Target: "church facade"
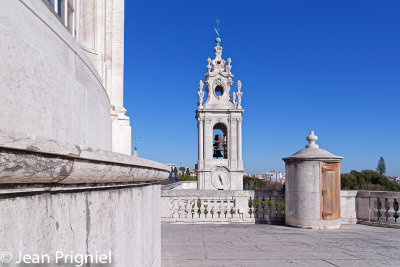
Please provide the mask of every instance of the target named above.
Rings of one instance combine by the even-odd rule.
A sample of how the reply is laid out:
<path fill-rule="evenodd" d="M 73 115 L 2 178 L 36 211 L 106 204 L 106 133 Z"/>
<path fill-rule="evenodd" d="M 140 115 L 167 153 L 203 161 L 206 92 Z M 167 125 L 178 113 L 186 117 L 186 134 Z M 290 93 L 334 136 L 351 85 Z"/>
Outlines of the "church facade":
<path fill-rule="evenodd" d="M 243 185 L 242 133 L 242 115 L 244 111 L 241 105 L 242 95 L 242 84 L 239 80 L 236 84 L 237 91 L 231 93 L 231 87 L 233 84 L 231 69 L 231 59 L 224 60 L 222 57 L 222 48 L 220 44 L 219 32 L 217 30 L 216 46 L 214 47 L 215 57 L 212 61 L 209 57 L 207 63 L 207 71 L 205 75 L 205 82 L 200 81 L 198 94 L 199 100 L 196 112 L 196 117 L 198 124 L 198 155 L 197 168 L 198 190 L 243 190 Z"/>

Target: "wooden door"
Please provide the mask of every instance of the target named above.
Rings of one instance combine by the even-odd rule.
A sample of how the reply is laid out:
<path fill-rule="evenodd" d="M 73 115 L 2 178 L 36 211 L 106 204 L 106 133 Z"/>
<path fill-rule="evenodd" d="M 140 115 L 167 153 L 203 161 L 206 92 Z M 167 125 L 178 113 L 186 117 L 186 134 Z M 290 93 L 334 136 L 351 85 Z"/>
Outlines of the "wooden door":
<path fill-rule="evenodd" d="M 332 219 L 336 219 L 340 218 L 340 174 L 339 163 L 328 163 L 324 162 L 322 165 L 320 186 L 321 192 L 321 219 L 327 220 Z"/>

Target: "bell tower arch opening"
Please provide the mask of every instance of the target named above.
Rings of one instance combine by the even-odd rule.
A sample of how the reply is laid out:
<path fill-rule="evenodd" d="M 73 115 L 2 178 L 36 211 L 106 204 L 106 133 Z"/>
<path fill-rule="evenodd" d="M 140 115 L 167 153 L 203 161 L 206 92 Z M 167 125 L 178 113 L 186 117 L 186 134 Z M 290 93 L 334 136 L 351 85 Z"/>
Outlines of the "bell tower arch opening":
<path fill-rule="evenodd" d="M 217 85 L 214 90 L 214 94 L 218 97 L 222 96 L 224 93 L 224 89 L 221 85 Z"/>
<path fill-rule="evenodd" d="M 213 128 L 213 138 L 214 136 L 213 143 L 213 158 L 219 158 L 228 159 L 227 146 L 228 148 L 227 132 L 227 128 L 225 124 L 221 123 L 216 123 Z"/>

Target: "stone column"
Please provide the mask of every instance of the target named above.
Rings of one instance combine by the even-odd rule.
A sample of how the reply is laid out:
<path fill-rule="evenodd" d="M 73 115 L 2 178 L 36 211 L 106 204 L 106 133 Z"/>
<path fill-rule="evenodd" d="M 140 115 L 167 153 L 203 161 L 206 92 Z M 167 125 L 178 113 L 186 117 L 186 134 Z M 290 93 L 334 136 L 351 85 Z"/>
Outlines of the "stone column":
<path fill-rule="evenodd" d="M 128 116 L 126 116 L 126 110 L 123 105 L 123 78 L 124 56 L 124 0 L 112 0 L 112 32 L 111 36 L 112 40 L 111 45 L 111 57 L 112 77 L 109 77 L 112 79 L 111 102 L 112 135 L 113 137 L 112 150 L 115 152 L 131 155 L 131 131 L 130 120 Z"/>
<path fill-rule="evenodd" d="M 242 162 L 242 118 L 238 118 L 237 123 L 237 138 L 238 142 L 237 153 L 238 165 L 238 169 L 243 169 Z"/>
<path fill-rule="evenodd" d="M 202 169 L 203 166 L 199 166 L 202 165 L 204 157 L 203 152 L 204 154 L 203 138 L 204 140 L 204 132 L 203 128 L 204 120 L 203 118 L 198 118 L 198 154 L 199 164 L 198 169 Z"/>
<path fill-rule="evenodd" d="M 211 159 L 213 158 L 212 141 L 213 140 L 212 136 L 211 119 L 207 118 L 206 120 L 205 118 L 204 135 L 204 159 Z"/>

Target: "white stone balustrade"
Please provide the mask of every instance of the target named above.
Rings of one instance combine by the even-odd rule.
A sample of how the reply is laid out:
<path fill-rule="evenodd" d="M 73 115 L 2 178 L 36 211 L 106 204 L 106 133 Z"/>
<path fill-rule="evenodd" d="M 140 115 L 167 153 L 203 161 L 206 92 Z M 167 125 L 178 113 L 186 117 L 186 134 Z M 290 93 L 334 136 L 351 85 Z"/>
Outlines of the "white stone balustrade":
<path fill-rule="evenodd" d="M 162 222 L 177 223 L 259 223 L 284 224 L 284 191 L 261 191 L 239 190 L 225 190 L 221 191 L 209 190 L 161 190 L 161 218 Z"/>
<path fill-rule="evenodd" d="M 285 220 L 284 191 L 253 191 L 245 190 L 241 191 L 187 190 L 175 190 L 167 188 L 161 191 L 161 218 L 162 222 L 176 223 L 260 223 L 283 224 Z M 392 227 L 396 228 L 400 227 L 400 209 L 399 211 L 400 192 L 341 190 L 341 224 L 353 224 L 357 223 L 375 226 Z"/>
<path fill-rule="evenodd" d="M 390 227 L 400 227 L 399 210 L 400 192 L 378 191 L 358 191 L 356 198 L 356 208 L 357 222 L 362 224 L 373 225 L 385 226 Z"/>

